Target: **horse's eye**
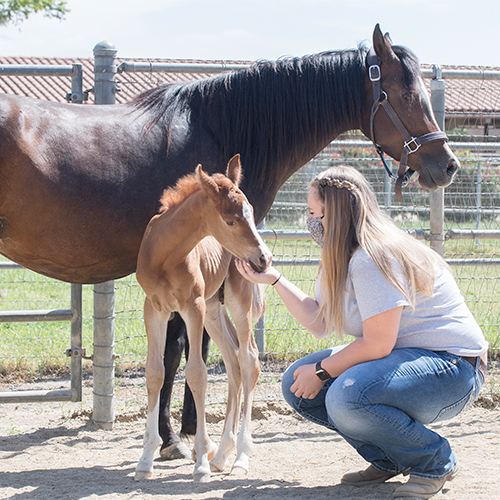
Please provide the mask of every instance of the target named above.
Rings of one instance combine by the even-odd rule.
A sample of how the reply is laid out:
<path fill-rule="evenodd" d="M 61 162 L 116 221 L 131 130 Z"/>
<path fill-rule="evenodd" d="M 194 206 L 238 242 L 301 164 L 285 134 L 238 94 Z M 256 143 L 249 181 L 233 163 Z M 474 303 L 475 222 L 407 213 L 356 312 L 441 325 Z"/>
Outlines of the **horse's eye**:
<path fill-rule="evenodd" d="M 235 222 L 231 220 L 227 220 L 226 223 L 227 225 L 231 227 L 235 226 Z"/>

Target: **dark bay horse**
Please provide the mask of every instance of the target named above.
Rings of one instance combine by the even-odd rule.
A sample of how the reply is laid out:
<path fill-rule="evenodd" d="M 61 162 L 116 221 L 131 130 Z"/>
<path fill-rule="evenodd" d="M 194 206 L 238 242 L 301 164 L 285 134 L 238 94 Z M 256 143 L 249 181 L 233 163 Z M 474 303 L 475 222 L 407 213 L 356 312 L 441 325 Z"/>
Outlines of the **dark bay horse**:
<path fill-rule="evenodd" d="M 161 441 L 158 429 L 160 391 L 164 381 L 163 356 L 168 319 L 173 312 L 178 312 L 185 322 L 191 351 L 186 367 L 186 379 L 196 402 L 197 424 L 195 442 L 196 462 L 193 474 L 194 481 L 209 481 L 211 470 L 222 471 L 230 453 L 237 447 L 237 456 L 233 467 L 247 471 L 251 443 L 250 424 L 253 393 L 260 373 L 257 347 L 253 336 L 252 317 L 260 316 L 264 309 L 264 293 L 256 286 L 245 280 L 234 267 L 233 256 L 249 262 L 256 271 L 264 271 L 271 263 L 272 255 L 257 231 L 253 216 L 253 209 L 238 186 L 241 178 L 241 166 L 238 154 L 229 161 L 226 176 L 217 172 L 210 177 L 198 166 L 195 173 L 181 178 L 176 186 L 165 191 L 160 213 L 152 218 L 145 231 L 138 255 L 136 277 L 146 294 L 144 317 L 148 341 L 146 376 L 148 399 L 147 423 L 144 438 L 143 454 L 136 468 L 135 480 L 148 479 L 153 471 L 154 454 Z M 202 338 L 204 325 L 221 351 L 227 368 L 229 388 L 225 427 L 218 450 L 208 436 L 205 417 L 205 398 L 207 386 L 207 372 L 202 357 Z M 224 308 L 219 302 L 218 291 L 224 281 L 228 293 Z M 239 436 L 237 431 L 239 421 L 242 389 L 244 396 L 243 418 Z M 227 314 L 225 307 L 230 311 L 232 323 Z"/>
<path fill-rule="evenodd" d="M 377 144 L 396 160 L 410 147 L 384 106 L 374 114 L 375 86 L 412 137 L 418 138 L 438 131 L 416 58 L 408 49 L 392 45 L 388 36 L 383 36 L 377 24 L 373 34 L 373 48 L 378 64 L 367 63 L 368 49 L 363 47 L 271 62 L 258 62 L 248 69 L 226 73 L 201 81 L 168 85 L 147 91 L 130 104 L 111 106 L 80 106 L 50 103 L 22 97 L 0 95 L 0 253 L 28 268 L 51 277 L 74 283 L 95 283 L 122 277 L 134 272 L 141 239 L 148 222 L 157 211 L 162 191 L 201 162 L 207 172 L 213 173 L 239 152 L 246 174 L 240 186 L 253 206 L 257 223 L 265 216 L 278 190 L 290 176 L 340 134 L 348 130 L 359 129 L 369 137 L 376 137 Z M 408 156 L 408 167 L 417 172 L 422 186 L 432 190 L 450 184 L 460 164 L 443 138 L 423 144 Z M 181 347 L 184 340 L 169 328 L 167 346 Z"/>
<path fill-rule="evenodd" d="M 79 106 L 60 104 L 7 95 L 0 97 L 0 253 L 24 266 L 51 277 L 74 283 L 96 283 L 125 276 L 135 271 L 138 250 L 145 227 L 157 210 L 162 191 L 201 162 L 210 174 L 239 152 L 246 170 L 242 188 L 254 208 L 257 223 L 263 218 L 285 180 L 341 133 L 353 129 L 361 129 L 369 138 L 373 94 L 366 61 L 367 49 L 359 48 L 273 62 L 260 62 L 247 69 L 223 74 L 201 81 L 163 86 L 147 91 L 130 104 L 109 106 Z M 421 77 L 418 61 L 410 51 L 390 44 L 376 26 L 373 37 L 373 47 L 380 60 L 380 82 L 387 99 L 412 136 L 417 137 L 438 130 Z M 443 139 L 424 145 L 408 157 L 408 166 L 419 173 L 420 185 L 430 189 L 448 185 L 460 164 Z M 405 141 L 386 113 L 380 110 L 375 116 L 374 129 L 378 144 L 393 158 L 400 159 Z"/>

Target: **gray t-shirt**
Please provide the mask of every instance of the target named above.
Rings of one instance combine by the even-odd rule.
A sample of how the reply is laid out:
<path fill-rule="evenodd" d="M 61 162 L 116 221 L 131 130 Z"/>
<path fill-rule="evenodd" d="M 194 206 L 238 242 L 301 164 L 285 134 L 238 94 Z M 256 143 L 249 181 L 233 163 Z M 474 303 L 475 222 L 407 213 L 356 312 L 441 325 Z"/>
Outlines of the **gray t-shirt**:
<path fill-rule="evenodd" d="M 362 249 L 357 249 L 350 261 L 346 286 L 344 334 L 361 337 L 363 333 L 362 322 L 371 317 L 396 307 L 403 306 L 400 328 L 395 348 L 423 348 L 435 351 L 446 351 L 459 356 L 478 356 L 487 351 L 488 345 L 480 328 L 468 308 L 452 275 L 445 269 L 437 269 L 432 297 L 417 291 L 414 310 L 405 297 L 380 271 L 370 256 Z M 394 267 L 398 281 L 405 286 L 406 279 L 398 262 Z M 316 290 L 316 300 L 321 301 L 318 279 Z"/>

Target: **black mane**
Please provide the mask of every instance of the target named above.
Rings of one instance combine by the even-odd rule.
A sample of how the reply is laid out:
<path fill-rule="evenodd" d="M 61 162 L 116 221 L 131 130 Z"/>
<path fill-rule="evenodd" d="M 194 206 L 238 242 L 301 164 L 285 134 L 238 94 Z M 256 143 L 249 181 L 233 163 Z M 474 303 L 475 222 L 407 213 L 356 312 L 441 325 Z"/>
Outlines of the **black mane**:
<path fill-rule="evenodd" d="M 320 149 L 324 145 L 324 141 L 333 139 L 338 130 L 345 130 L 346 124 L 355 129 L 362 114 L 365 93 L 364 84 L 366 47 L 360 47 L 354 50 L 327 52 L 299 58 L 284 58 L 274 62 L 266 61 L 258 62 L 247 69 L 225 73 L 203 80 L 180 84 L 167 84 L 144 92 L 132 102 L 133 107 L 150 113 L 150 127 L 161 123 L 168 131 L 176 114 L 188 110 L 190 114 L 190 124 L 208 131 L 221 146 L 224 155 L 228 158 L 236 153 L 241 153 L 245 172 L 259 177 L 257 171 L 278 163 L 300 161 L 304 157 L 303 148 L 310 152 L 312 143 Z"/>

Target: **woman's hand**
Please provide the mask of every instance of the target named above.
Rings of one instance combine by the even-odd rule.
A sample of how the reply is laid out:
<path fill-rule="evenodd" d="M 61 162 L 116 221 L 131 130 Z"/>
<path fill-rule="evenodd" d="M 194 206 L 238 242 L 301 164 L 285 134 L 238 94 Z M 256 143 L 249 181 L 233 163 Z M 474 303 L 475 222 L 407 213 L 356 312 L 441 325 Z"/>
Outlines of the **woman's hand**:
<path fill-rule="evenodd" d="M 301 397 L 307 399 L 312 399 L 317 395 L 324 385 L 324 381 L 320 380 L 316 374 L 316 369 L 314 364 L 309 364 L 307 365 L 303 365 L 297 368 L 294 373 L 295 382 L 290 389 L 297 397 Z"/>
<path fill-rule="evenodd" d="M 259 273 L 253 270 L 249 263 L 235 258 L 235 265 L 240 274 L 249 281 L 253 283 L 264 284 L 273 284 L 280 277 L 280 273 L 276 269 L 271 266 L 263 272 Z"/>

